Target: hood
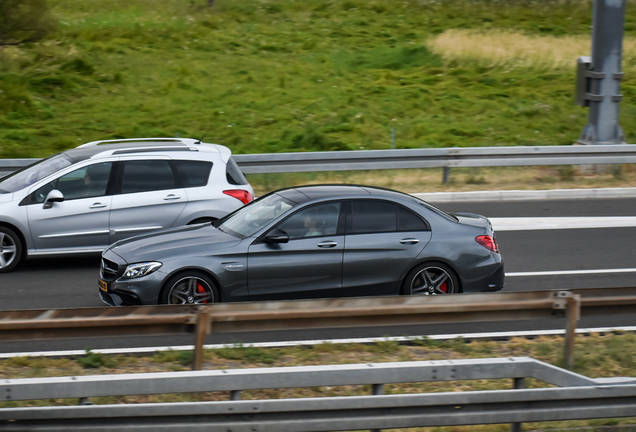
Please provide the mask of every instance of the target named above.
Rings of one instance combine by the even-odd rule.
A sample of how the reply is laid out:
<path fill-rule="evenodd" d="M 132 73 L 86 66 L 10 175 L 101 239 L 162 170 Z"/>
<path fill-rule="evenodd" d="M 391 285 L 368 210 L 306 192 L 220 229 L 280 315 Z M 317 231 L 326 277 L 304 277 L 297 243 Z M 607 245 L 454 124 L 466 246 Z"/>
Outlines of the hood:
<path fill-rule="evenodd" d="M 0 203 L 3 203 L 12 201 L 14 196 L 14 193 L 0 193 Z"/>
<path fill-rule="evenodd" d="M 456 216 L 459 222 L 459 223 L 485 229 L 491 228 L 490 221 L 486 217 L 477 214 L 467 213 L 454 213 L 454 216 Z"/>
<path fill-rule="evenodd" d="M 107 249 L 118 255 L 128 263 L 159 260 L 160 261 L 166 258 L 188 255 L 208 255 L 217 250 L 234 246 L 242 241 L 238 238 L 222 232 L 210 224 L 178 227 L 133 237 L 116 242 Z"/>

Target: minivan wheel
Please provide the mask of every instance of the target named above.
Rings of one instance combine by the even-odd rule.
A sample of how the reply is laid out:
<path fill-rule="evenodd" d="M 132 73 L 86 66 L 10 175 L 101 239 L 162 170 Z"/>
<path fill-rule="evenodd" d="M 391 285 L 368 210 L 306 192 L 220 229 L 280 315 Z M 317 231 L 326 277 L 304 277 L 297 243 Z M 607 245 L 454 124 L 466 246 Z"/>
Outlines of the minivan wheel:
<path fill-rule="evenodd" d="M 424 263 L 413 269 L 408 275 L 405 281 L 403 292 L 406 295 L 437 295 L 450 294 L 459 292 L 459 286 L 457 278 L 451 268 L 441 263 Z"/>
<path fill-rule="evenodd" d="M 22 259 L 23 255 L 23 246 L 20 237 L 11 229 L 6 227 L 0 226 L 0 273 L 8 272 L 15 268 Z"/>
<path fill-rule="evenodd" d="M 174 276 L 167 281 L 161 294 L 160 304 L 208 304 L 218 301 L 218 297 L 214 282 L 206 275 L 200 272 L 194 271 L 189 271 Z"/>

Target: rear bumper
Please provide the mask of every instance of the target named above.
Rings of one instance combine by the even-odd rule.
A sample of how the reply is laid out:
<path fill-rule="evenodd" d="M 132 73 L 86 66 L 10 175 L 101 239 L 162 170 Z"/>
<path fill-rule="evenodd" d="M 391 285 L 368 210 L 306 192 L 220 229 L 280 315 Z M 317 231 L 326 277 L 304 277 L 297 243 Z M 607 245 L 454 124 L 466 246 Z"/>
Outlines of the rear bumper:
<path fill-rule="evenodd" d="M 487 266 L 487 270 L 482 277 L 467 280 L 463 279 L 461 280 L 463 292 L 493 292 L 502 290 L 504 288 L 505 276 L 504 265 L 503 261 L 500 260 Z"/>

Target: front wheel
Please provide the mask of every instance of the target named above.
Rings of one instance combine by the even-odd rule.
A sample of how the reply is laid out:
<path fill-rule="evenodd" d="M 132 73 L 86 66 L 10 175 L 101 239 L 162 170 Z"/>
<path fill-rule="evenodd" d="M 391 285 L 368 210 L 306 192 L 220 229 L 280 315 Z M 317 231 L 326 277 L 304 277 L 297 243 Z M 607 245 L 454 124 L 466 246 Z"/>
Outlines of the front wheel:
<path fill-rule="evenodd" d="M 440 263 L 425 263 L 416 267 L 410 272 L 405 280 L 403 291 L 403 295 L 435 295 L 450 294 L 459 292 L 459 284 L 456 276 L 452 269 L 444 264 Z"/>
<path fill-rule="evenodd" d="M 208 276 L 201 272 L 193 271 L 189 271 L 174 276 L 168 280 L 161 294 L 160 300 L 160 304 L 209 304 L 218 301 L 218 296 L 214 282 Z"/>
<path fill-rule="evenodd" d="M 0 273 L 8 272 L 14 269 L 22 259 L 23 255 L 23 246 L 20 237 L 11 229 L 6 227 L 0 226 Z"/>

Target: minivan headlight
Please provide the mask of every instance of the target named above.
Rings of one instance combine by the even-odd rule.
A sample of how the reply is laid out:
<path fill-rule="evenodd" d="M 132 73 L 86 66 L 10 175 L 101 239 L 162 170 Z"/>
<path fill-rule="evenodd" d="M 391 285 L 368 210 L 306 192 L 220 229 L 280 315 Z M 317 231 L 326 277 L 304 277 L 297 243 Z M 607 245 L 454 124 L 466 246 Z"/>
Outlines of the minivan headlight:
<path fill-rule="evenodd" d="M 162 266 L 162 262 L 143 262 L 145 263 L 140 263 L 128 265 L 122 277 L 124 279 L 132 279 L 142 277 L 152 273 L 158 269 Z"/>

